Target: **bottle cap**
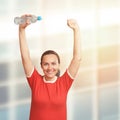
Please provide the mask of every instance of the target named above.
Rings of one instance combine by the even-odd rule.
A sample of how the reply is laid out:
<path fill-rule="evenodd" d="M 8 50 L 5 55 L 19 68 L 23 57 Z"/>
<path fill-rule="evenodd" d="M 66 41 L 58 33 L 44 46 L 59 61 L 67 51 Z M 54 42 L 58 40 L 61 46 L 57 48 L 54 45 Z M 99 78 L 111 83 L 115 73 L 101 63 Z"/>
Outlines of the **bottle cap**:
<path fill-rule="evenodd" d="M 39 16 L 38 15 L 37 20 L 42 20 L 42 18 L 43 17 Z"/>

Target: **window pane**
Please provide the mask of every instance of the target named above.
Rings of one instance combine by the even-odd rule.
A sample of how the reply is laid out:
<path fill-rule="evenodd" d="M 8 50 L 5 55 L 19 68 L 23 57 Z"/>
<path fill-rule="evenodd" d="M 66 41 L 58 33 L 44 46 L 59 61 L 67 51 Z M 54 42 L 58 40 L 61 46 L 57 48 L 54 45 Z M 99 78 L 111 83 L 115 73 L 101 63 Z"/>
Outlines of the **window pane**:
<path fill-rule="evenodd" d="M 119 80 L 119 70 L 118 66 L 113 66 L 109 67 L 101 68 L 98 70 L 98 80 L 99 84 L 108 83 L 115 82 Z"/>
<path fill-rule="evenodd" d="M 119 34 L 119 27 L 116 25 L 112 26 L 103 27 L 99 28 L 98 33 L 98 41 L 97 41 L 99 46 L 102 45 L 116 44 L 116 46 L 110 46 L 109 48 L 107 47 L 105 48 L 104 46 L 103 50 L 101 50 L 102 48 L 100 50 L 100 52 L 104 51 L 106 54 L 106 52 L 110 52 L 109 55 L 111 52 L 115 52 L 116 51 L 118 47 L 117 44 L 119 41 L 119 36 L 118 38 Z"/>
<path fill-rule="evenodd" d="M 10 95 L 8 88 L 9 87 L 0 87 L 0 105 L 2 105 L 8 102 L 9 102 L 9 93 Z"/>
<path fill-rule="evenodd" d="M 84 71 L 80 71 L 75 80 L 73 84 L 73 86 L 75 89 L 79 89 L 83 88 L 92 87 L 94 85 L 95 75 L 95 71 L 91 70 L 86 70 Z"/>
<path fill-rule="evenodd" d="M 98 61 L 100 65 L 105 64 L 110 64 L 118 62 L 119 58 L 119 55 L 118 57 L 119 54 L 118 55 L 119 50 L 119 49 L 118 45 L 111 45 L 113 46 L 108 46 L 102 47 L 98 49 Z"/>
<path fill-rule="evenodd" d="M 10 120 L 9 116 L 9 112 L 10 112 L 8 108 L 0 108 L 0 120 Z"/>
<path fill-rule="evenodd" d="M 71 116 L 70 120 L 93 120 L 93 115 L 92 117 L 93 113 L 92 114 L 93 110 L 93 95 L 91 91 L 86 91 L 84 92 L 74 92 L 72 95 L 72 92 L 69 96 L 68 106 L 68 110 L 70 115 L 68 116 Z"/>
<path fill-rule="evenodd" d="M 118 91 L 118 87 L 114 86 L 116 87 L 112 87 L 104 88 L 100 89 L 99 100 L 99 105 L 98 103 L 99 107 L 99 120 L 118 120 L 119 118 L 119 100 Z"/>
<path fill-rule="evenodd" d="M 19 101 L 24 99 L 28 99 L 30 96 L 30 89 L 27 83 L 27 86 L 26 83 L 22 83 L 24 84 L 19 84 L 15 86 L 14 85 L 15 91 L 15 100 L 19 100 Z"/>
<path fill-rule="evenodd" d="M 19 105 L 15 107 L 15 120 L 29 120 L 29 117 L 30 105 L 26 104 L 24 105 Z"/>
<path fill-rule="evenodd" d="M 9 79 L 7 79 L 9 76 L 9 67 L 7 63 L 1 63 L 0 66 L 0 81 L 4 81 Z"/>

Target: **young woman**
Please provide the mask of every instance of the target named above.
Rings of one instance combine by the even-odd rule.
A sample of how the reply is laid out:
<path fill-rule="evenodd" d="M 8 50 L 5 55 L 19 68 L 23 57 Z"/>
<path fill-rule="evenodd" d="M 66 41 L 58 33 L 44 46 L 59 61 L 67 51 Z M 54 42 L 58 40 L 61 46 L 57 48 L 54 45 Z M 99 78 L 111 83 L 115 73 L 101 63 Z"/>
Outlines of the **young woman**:
<path fill-rule="evenodd" d="M 42 54 L 40 64 L 41 62 L 41 67 L 43 71 L 44 75 L 39 74 L 37 70 L 34 66 L 31 60 L 26 38 L 25 30 L 28 25 L 30 25 L 30 21 L 28 19 L 25 24 L 23 24 L 19 25 L 19 41 L 21 56 L 24 69 L 29 85 L 31 89 L 32 96 L 31 97 L 30 120 L 67 120 L 67 116 L 66 103 L 68 90 L 69 90 L 78 71 L 80 65 L 81 59 L 81 51 L 80 36 L 80 32 L 79 27 L 75 19 L 71 19 L 67 20 L 67 25 L 73 30 L 74 36 L 74 41 L 72 57 L 70 64 L 62 76 L 58 76 L 60 67 L 60 59 L 58 55 L 55 51 L 51 50 L 46 51 Z M 23 15 L 22 17 L 28 16 L 32 16 L 30 15 Z"/>

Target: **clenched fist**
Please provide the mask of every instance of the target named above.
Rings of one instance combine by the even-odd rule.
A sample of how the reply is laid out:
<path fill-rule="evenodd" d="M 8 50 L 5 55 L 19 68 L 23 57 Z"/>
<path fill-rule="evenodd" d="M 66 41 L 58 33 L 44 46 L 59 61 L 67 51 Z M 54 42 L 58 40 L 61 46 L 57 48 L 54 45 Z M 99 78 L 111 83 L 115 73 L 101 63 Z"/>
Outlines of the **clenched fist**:
<path fill-rule="evenodd" d="M 67 25 L 72 29 L 74 30 L 79 29 L 79 26 L 76 20 L 74 19 L 68 19 L 67 21 Z"/>

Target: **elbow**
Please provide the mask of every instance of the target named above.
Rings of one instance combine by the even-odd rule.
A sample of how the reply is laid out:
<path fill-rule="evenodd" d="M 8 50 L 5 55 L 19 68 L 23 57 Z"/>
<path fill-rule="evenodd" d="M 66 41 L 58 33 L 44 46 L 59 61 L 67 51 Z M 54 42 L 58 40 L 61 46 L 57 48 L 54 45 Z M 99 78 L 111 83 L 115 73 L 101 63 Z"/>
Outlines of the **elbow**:
<path fill-rule="evenodd" d="M 79 50 L 75 51 L 74 51 L 73 55 L 73 59 L 77 61 L 81 62 L 82 58 L 82 55 L 80 50 L 78 51 Z"/>
<path fill-rule="evenodd" d="M 77 62 L 81 62 L 82 61 L 82 57 L 80 56 L 75 56 L 74 55 L 73 60 Z"/>
<path fill-rule="evenodd" d="M 77 61 L 80 63 L 82 60 L 82 58 L 80 57 L 76 59 L 78 60 Z"/>
<path fill-rule="evenodd" d="M 73 59 L 78 60 L 76 61 L 81 61 L 82 60 L 82 56 L 79 52 L 79 54 L 75 54 L 73 55 Z"/>

